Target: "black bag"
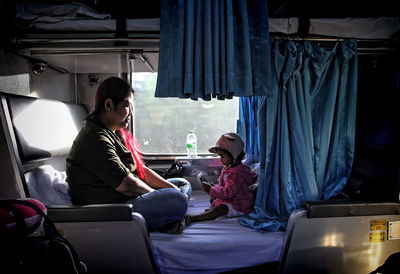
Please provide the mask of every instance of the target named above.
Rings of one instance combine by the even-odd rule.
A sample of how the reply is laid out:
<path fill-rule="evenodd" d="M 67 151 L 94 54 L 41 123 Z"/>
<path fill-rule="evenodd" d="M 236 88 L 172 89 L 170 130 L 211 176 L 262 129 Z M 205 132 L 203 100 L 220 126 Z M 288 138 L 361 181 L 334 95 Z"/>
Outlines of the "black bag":
<path fill-rule="evenodd" d="M 165 179 L 181 177 L 183 176 L 183 168 L 182 164 L 178 162 L 173 162 L 175 163 L 172 163 L 169 169 L 165 171 L 160 170 L 156 169 L 152 169 L 158 174 Z"/>
<path fill-rule="evenodd" d="M 5 273 L 42 273 L 51 274 L 49 273 L 75 274 L 86 273 L 86 266 L 80 261 L 76 252 L 70 242 L 60 235 L 51 219 L 37 206 L 29 202 L 22 200 L 0 200 L 0 207 L 7 209 L 16 219 L 16 224 L 15 229 L 11 231 L 2 223 L 0 225 L 0 238 L 1 242 L 0 265 L 0 269 L 8 271 Z M 33 208 L 43 217 L 43 228 L 44 234 L 39 236 L 32 236 L 28 230 L 23 216 L 19 209 L 14 205 L 18 204 Z"/>
<path fill-rule="evenodd" d="M 386 274 L 395 274 L 399 273 L 400 269 L 400 252 L 399 252 L 391 254 L 385 261 L 384 264 L 378 267 L 377 269 L 370 273 L 371 274 L 375 274 L 379 273 Z"/>

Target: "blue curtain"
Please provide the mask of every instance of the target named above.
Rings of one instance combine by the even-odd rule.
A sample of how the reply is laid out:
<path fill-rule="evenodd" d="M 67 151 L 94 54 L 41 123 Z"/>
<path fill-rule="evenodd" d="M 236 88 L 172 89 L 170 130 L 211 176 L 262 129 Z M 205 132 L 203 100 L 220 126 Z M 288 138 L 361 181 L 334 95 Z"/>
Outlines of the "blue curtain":
<path fill-rule="evenodd" d="M 253 97 L 241 97 L 239 102 L 239 119 L 237 127 L 237 132 L 242 138 L 245 144 L 246 158 L 246 164 L 251 165 L 258 162 L 260 149 L 259 144 L 258 123 L 257 114 L 260 102 L 262 102 L 262 96 L 255 96 Z"/>
<path fill-rule="evenodd" d="M 247 111 L 257 111 L 259 144 L 260 177 L 255 208 L 249 215 L 241 218 L 241 224 L 262 231 L 276 231 L 285 229 L 289 216 L 295 209 L 303 207 L 305 201 L 326 200 L 337 196 L 345 185 L 351 170 L 354 151 L 356 97 L 357 85 L 357 43 L 353 40 L 335 43 L 332 49 L 325 49 L 309 41 L 271 40 L 272 73 L 274 80 L 270 95 L 259 97 L 256 110 L 247 108 L 252 104 L 251 98 L 242 98 L 241 107 Z M 248 119 L 240 122 L 246 125 L 246 131 L 241 130 L 243 135 L 255 131 L 253 122 Z M 257 148 L 249 146 L 251 152 Z M 240 119 L 246 119 L 245 114 Z"/>
<path fill-rule="evenodd" d="M 266 95 L 271 77 L 270 67 L 265 65 L 270 59 L 270 51 L 267 0 L 162 0 L 158 73 L 155 97 L 172 97 L 210 100 L 212 98 L 225 99 L 234 96 L 243 96 Z"/>

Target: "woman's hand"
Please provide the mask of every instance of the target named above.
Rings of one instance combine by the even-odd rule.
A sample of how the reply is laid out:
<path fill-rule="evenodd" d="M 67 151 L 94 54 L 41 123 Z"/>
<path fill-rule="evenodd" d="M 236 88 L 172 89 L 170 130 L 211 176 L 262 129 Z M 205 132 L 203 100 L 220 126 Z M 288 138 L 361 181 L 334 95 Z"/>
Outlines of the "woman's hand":
<path fill-rule="evenodd" d="M 173 184 L 169 182 L 165 179 L 159 175 L 151 169 L 145 166 L 143 166 L 143 168 L 145 175 L 145 183 L 152 188 L 156 189 L 169 188 L 176 188 L 174 189 L 180 190 L 178 187 Z"/>

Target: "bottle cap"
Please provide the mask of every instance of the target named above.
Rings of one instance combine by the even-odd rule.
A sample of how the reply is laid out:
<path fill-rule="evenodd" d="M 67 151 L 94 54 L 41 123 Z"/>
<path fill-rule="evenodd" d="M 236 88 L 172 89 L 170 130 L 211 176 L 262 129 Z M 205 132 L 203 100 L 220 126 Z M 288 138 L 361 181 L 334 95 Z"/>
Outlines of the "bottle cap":
<path fill-rule="evenodd" d="M 194 133 L 194 130 L 189 130 L 189 133 Z"/>

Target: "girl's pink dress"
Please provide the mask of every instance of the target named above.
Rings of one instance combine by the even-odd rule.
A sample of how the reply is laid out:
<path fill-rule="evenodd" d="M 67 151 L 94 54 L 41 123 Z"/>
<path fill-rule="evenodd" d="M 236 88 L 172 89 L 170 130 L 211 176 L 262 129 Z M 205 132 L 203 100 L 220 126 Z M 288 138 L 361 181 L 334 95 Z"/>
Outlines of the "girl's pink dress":
<path fill-rule="evenodd" d="M 249 186 L 256 183 L 258 175 L 251 170 L 249 166 L 242 164 L 240 164 L 233 167 L 224 167 L 221 174 L 219 178 L 219 184 L 211 187 L 209 195 L 211 199 L 215 199 L 211 205 L 211 209 L 221 204 L 229 204 L 236 210 L 247 214 L 251 212 L 252 208 L 253 201 L 252 194 L 250 190 Z"/>

